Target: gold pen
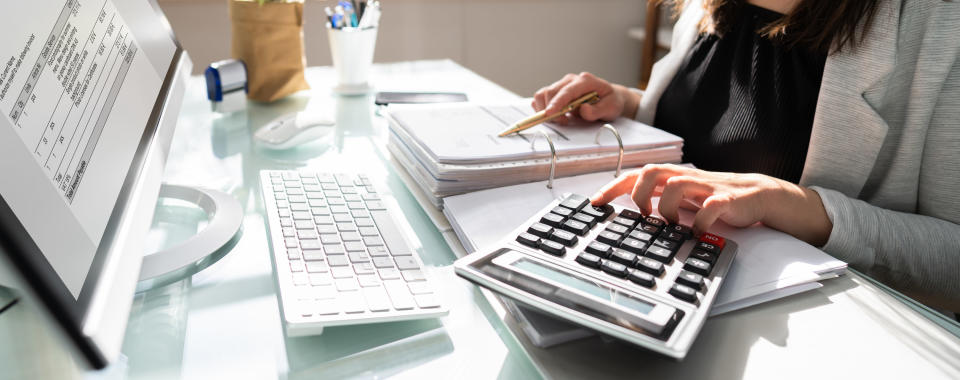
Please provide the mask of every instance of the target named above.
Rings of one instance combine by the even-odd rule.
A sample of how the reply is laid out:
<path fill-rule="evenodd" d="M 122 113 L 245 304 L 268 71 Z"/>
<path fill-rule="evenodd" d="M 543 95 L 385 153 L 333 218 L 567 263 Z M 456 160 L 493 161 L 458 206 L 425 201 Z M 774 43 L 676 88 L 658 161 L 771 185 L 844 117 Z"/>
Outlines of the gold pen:
<path fill-rule="evenodd" d="M 582 96 L 568 104 L 560 111 L 551 115 L 547 115 L 541 111 L 528 118 L 518 121 L 507 129 L 498 134 L 498 137 L 502 137 L 525 130 L 542 123 L 547 122 L 574 110 L 584 103 L 596 103 L 599 99 L 598 93 L 594 91 Z"/>

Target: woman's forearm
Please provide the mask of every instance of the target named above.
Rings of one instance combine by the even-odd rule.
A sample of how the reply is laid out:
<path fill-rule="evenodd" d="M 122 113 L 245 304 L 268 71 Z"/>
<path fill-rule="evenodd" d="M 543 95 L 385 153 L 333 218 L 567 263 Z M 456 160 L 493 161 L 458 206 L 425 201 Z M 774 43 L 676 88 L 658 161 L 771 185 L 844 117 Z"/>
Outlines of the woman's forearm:
<path fill-rule="evenodd" d="M 819 247 L 825 245 L 829 238 L 833 225 L 827 214 L 822 201 L 818 193 L 808 188 L 785 181 L 777 180 L 779 186 L 768 191 L 765 201 L 766 205 L 766 211 L 762 222 L 769 227 L 785 232 L 812 245 Z"/>

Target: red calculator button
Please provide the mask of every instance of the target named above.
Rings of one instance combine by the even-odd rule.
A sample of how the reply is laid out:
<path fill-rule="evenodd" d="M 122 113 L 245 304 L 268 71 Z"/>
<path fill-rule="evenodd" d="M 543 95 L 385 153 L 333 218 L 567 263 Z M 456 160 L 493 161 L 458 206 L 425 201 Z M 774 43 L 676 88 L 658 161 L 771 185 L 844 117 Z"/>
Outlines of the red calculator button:
<path fill-rule="evenodd" d="M 700 241 L 706 243 L 711 244 L 715 246 L 721 251 L 724 247 L 725 243 L 725 239 L 719 236 L 709 233 L 705 233 L 700 237 Z"/>

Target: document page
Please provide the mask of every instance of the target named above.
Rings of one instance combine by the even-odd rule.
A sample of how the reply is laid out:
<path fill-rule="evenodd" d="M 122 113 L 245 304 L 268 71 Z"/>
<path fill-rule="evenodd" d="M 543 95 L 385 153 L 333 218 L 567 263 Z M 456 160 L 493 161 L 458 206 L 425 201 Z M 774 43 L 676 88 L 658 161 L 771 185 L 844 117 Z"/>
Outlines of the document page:
<path fill-rule="evenodd" d="M 163 81 L 140 51 L 128 25 L 111 0 L 32 0 L 4 2 L 0 18 L 0 129 L 3 183 L 0 188 L 4 197 L 70 290 L 77 296 L 103 234 Z"/>

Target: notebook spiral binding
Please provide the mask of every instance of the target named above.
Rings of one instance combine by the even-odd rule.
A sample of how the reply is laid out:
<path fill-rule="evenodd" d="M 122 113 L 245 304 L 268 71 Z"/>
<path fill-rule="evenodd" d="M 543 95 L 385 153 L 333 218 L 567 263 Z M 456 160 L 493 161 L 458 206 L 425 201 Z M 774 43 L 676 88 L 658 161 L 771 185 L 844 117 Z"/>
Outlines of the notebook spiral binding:
<path fill-rule="evenodd" d="M 553 140 L 545 131 L 541 130 L 531 133 L 523 133 L 531 137 L 531 149 L 535 149 L 536 143 L 541 136 L 547 140 L 551 151 L 551 163 L 547 186 L 548 189 L 553 189 L 553 181 L 554 181 L 558 156 Z M 617 129 L 610 124 L 604 124 L 601 130 L 598 131 L 595 137 L 595 143 L 599 145 L 599 139 L 604 130 L 608 130 L 612 132 L 616 139 L 619 147 L 618 158 L 616 169 L 614 177 L 619 177 L 622 171 L 622 165 L 624 154 L 624 146 L 620 135 Z"/>

